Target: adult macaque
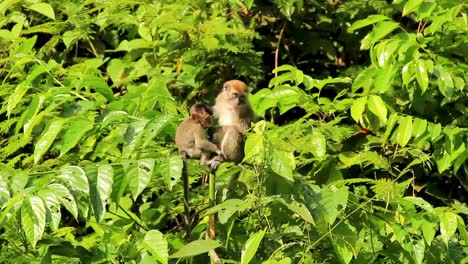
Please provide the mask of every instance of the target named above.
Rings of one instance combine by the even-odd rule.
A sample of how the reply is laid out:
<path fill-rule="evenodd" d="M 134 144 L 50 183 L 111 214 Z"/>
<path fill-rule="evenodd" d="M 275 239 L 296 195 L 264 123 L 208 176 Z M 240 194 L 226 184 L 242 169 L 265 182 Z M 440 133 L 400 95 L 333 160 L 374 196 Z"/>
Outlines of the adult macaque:
<path fill-rule="evenodd" d="M 221 150 L 213 143 L 208 140 L 206 136 L 205 128 L 211 127 L 213 125 L 212 110 L 209 106 L 203 103 L 197 103 L 190 108 L 190 117 L 183 121 L 176 130 L 175 142 L 180 153 L 184 158 L 200 158 L 200 165 L 208 165 L 213 168 L 217 166 L 221 160 L 220 153 L 221 155 Z M 215 153 L 218 155 L 211 159 L 210 160 L 211 153 Z"/>
<path fill-rule="evenodd" d="M 230 161 L 239 162 L 243 159 L 244 139 L 244 132 L 250 128 L 251 122 L 255 121 L 255 116 L 247 98 L 248 94 L 248 87 L 244 82 L 237 80 L 232 80 L 224 83 L 223 88 L 216 98 L 215 104 L 213 108 L 214 112 L 214 116 L 218 118 L 219 126 L 215 128 L 214 137 L 214 141 L 219 147 L 225 159 Z"/>

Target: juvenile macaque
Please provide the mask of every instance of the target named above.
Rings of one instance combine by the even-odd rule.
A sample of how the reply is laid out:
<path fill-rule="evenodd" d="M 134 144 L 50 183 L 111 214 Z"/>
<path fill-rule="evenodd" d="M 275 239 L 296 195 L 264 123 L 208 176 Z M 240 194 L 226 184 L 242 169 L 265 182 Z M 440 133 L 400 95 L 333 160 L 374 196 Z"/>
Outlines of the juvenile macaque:
<path fill-rule="evenodd" d="M 204 165 L 208 165 L 213 169 L 217 167 L 222 160 L 220 149 L 214 144 L 207 139 L 205 129 L 212 126 L 213 122 L 212 117 L 213 113 L 211 109 L 208 105 L 201 103 L 197 103 L 190 108 L 190 117 L 183 121 L 176 130 L 175 142 L 178 148 L 179 152 L 183 157 L 184 162 L 182 175 L 183 179 L 184 195 L 184 223 L 186 231 L 185 238 L 190 241 L 191 225 L 189 203 L 189 185 L 186 161 L 187 158 L 200 158 L 200 164 Z M 214 158 L 210 159 L 211 152 L 218 154 Z"/>
<path fill-rule="evenodd" d="M 218 146 L 208 140 L 206 136 L 205 128 L 211 127 L 213 124 L 213 119 L 212 117 L 213 113 L 210 107 L 203 103 L 197 103 L 190 108 L 190 117 L 183 121 L 176 130 L 175 142 L 181 155 L 185 158 L 200 158 L 200 164 L 204 165 L 208 165 L 212 167 L 216 167 L 222 159 L 219 155 L 222 153 Z M 211 159 L 210 158 L 211 153 L 215 153 L 218 155 Z"/>
<path fill-rule="evenodd" d="M 214 116 L 218 118 L 219 126 L 215 129 L 214 136 L 214 141 L 219 147 L 225 159 L 230 161 L 239 162 L 243 159 L 244 139 L 244 132 L 250 128 L 251 122 L 255 121 L 255 116 L 247 98 L 248 94 L 248 87 L 242 81 L 236 80 L 232 80 L 224 83 L 223 88 L 216 98 L 215 104 L 213 108 L 214 112 Z"/>

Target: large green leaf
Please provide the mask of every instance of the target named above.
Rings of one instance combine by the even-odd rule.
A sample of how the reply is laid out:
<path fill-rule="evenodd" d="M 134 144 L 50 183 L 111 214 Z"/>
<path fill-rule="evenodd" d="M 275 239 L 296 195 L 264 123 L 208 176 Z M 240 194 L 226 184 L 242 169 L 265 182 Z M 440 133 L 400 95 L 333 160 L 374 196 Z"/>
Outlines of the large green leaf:
<path fill-rule="evenodd" d="M 171 191 L 173 187 L 177 184 L 180 179 L 182 175 L 183 163 L 182 157 L 178 155 L 176 156 L 170 157 L 170 158 L 162 162 L 159 167 L 161 175 L 162 175 L 165 183 L 169 191 Z"/>
<path fill-rule="evenodd" d="M 65 166 L 60 169 L 61 173 L 56 176 L 64 181 L 63 182 L 71 188 L 78 191 L 85 193 L 89 193 L 89 188 L 88 179 L 84 170 L 81 168 L 77 166 Z"/>
<path fill-rule="evenodd" d="M 37 141 L 35 145 L 34 154 L 34 163 L 36 164 L 40 161 L 43 156 L 49 149 L 52 144 L 61 130 L 65 121 L 64 120 L 59 118 L 56 118 L 52 120 L 51 121 L 47 127 Z"/>
<path fill-rule="evenodd" d="M 416 78 L 419 85 L 423 93 L 427 90 L 429 82 L 428 71 L 428 67 L 425 61 L 420 59 L 418 60 L 417 60 L 415 64 L 413 64 L 415 68 L 414 72 L 416 73 Z"/>
<path fill-rule="evenodd" d="M 276 150 L 271 153 L 270 167 L 274 172 L 290 181 L 294 181 L 293 175 L 293 171 L 295 168 L 295 161 L 294 154 L 291 152 L 284 151 L 278 150 Z"/>
<path fill-rule="evenodd" d="M 412 129 L 413 125 L 411 116 L 407 116 L 403 118 L 400 118 L 400 122 L 397 133 L 397 140 L 398 144 L 402 147 L 405 147 L 407 143 L 408 143 L 410 139 L 412 134 Z"/>
<path fill-rule="evenodd" d="M 440 230 L 442 238 L 447 247 L 451 238 L 454 236 L 457 229 L 458 219 L 457 221 L 457 216 L 455 213 L 451 212 L 447 212 L 440 215 L 439 214 L 440 222 Z"/>
<path fill-rule="evenodd" d="M 102 221 L 103 218 L 106 211 L 106 206 L 112 190 L 113 178 L 113 170 L 111 165 L 103 165 L 97 166 L 94 164 L 88 164 L 86 167 L 86 173 L 89 177 L 91 206 L 92 206 L 97 223 L 98 222 Z"/>
<path fill-rule="evenodd" d="M 114 174 L 112 190 L 111 197 L 112 201 L 119 205 L 120 199 L 123 195 L 127 187 L 128 183 L 128 181 L 126 173 L 122 165 L 117 165 L 115 166 L 114 167 Z"/>
<path fill-rule="evenodd" d="M 262 230 L 250 235 L 249 238 L 242 248 L 241 259 L 241 264 L 248 264 L 252 259 L 255 255 L 264 236 L 266 232 L 265 230 Z"/>
<path fill-rule="evenodd" d="M 353 103 L 351 107 L 351 117 L 358 123 L 360 122 L 362 115 L 365 109 L 365 107 L 367 103 L 367 97 L 358 97 Z"/>
<path fill-rule="evenodd" d="M 126 174 L 128 179 L 132 179 L 128 183 L 131 192 L 134 199 L 138 199 L 137 198 L 148 184 L 151 178 L 153 172 L 154 164 L 154 159 L 142 159 L 137 161 L 132 161 L 126 164 Z"/>
<path fill-rule="evenodd" d="M 37 12 L 54 20 L 55 20 L 55 14 L 53 9 L 51 5 L 46 3 L 36 3 L 32 5 L 29 8 Z"/>
<path fill-rule="evenodd" d="M 251 204 L 244 200 L 236 199 L 228 199 L 222 203 L 215 206 L 207 210 L 204 215 L 208 215 L 213 214 L 217 212 L 218 214 L 219 222 L 222 224 L 226 224 L 229 219 L 232 215 L 238 212 L 242 212 L 246 210 L 251 207 Z"/>
<path fill-rule="evenodd" d="M 333 185 L 329 187 L 323 187 L 321 194 L 321 202 L 324 208 L 325 215 L 324 215 L 328 224 L 332 225 L 335 221 L 338 215 L 339 211 L 338 209 L 343 210 L 346 208 L 349 192 L 347 187 L 345 186 L 339 188 Z M 342 206 L 339 209 L 338 206 Z"/>
<path fill-rule="evenodd" d="M 370 95 L 368 99 L 368 106 L 369 110 L 377 116 L 378 116 L 381 122 L 384 123 L 387 121 L 387 109 L 385 104 L 381 98 L 380 96 L 374 95 Z"/>
<path fill-rule="evenodd" d="M 391 21 L 381 21 L 376 24 L 371 32 L 367 35 L 364 38 L 361 42 L 361 50 L 365 50 L 370 48 L 373 44 L 380 40 L 392 32 L 400 26 L 399 23 L 398 23 Z"/>
<path fill-rule="evenodd" d="M 47 185 L 49 186 L 46 187 L 51 190 L 60 200 L 62 205 L 70 212 L 72 216 L 76 219 L 78 218 L 78 207 L 74 197 L 68 188 L 61 184 L 55 183 Z"/>
<path fill-rule="evenodd" d="M 168 263 L 168 244 L 166 240 L 161 232 L 157 230 L 149 230 L 145 235 L 143 240 L 142 242 L 144 246 L 159 262 L 164 263 L 162 264 Z"/>
<path fill-rule="evenodd" d="M 86 118 L 78 117 L 80 118 L 73 119 L 71 124 L 67 131 L 65 133 L 63 137 L 63 141 L 62 145 L 60 149 L 60 156 L 64 155 L 74 147 L 77 145 L 77 144 L 87 132 L 93 128 L 93 121 L 92 121 L 87 118 Z"/>
<path fill-rule="evenodd" d="M 61 218 L 60 204 L 60 200 L 51 189 L 47 188 L 48 189 L 43 189 L 38 192 L 38 196 L 41 197 L 45 204 L 47 215 L 47 221 L 50 227 L 53 231 L 57 230 L 59 226 Z"/>
<path fill-rule="evenodd" d="M 189 243 L 183 246 L 183 247 L 173 254 L 168 257 L 171 258 L 182 258 L 194 256 L 201 254 L 206 253 L 220 246 L 221 246 L 218 241 L 212 240 L 197 240 Z"/>
<path fill-rule="evenodd" d="M 378 14 L 376 15 L 371 15 L 369 16 L 365 19 L 359 20 L 353 23 L 348 29 L 349 32 L 352 32 L 357 29 L 370 25 L 374 24 L 378 22 L 386 20 L 390 20 L 390 18 L 386 16 Z"/>
<path fill-rule="evenodd" d="M 21 224 L 27 239 L 34 248 L 37 242 L 42 236 L 45 228 L 46 214 L 46 210 L 43 202 L 41 198 L 34 196 L 26 198 L 21 208 Z"/>

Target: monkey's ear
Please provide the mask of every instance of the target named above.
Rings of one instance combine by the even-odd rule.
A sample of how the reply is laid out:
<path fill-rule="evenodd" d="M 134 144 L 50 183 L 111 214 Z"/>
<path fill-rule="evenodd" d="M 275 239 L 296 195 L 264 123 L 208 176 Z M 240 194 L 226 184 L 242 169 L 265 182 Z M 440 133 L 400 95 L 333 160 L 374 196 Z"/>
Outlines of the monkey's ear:
<path fill-rule="evenodd" d="M 223 91 L 227 91 L 228 83 L 229 82 L 225 82 L 223 85 Z"/>

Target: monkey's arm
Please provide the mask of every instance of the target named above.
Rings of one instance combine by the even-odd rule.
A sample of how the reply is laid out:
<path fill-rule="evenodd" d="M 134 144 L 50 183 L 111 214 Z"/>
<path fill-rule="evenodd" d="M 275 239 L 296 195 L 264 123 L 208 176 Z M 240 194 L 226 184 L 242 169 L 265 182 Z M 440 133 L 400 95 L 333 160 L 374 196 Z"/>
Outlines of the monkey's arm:
<path fill-rule="evenodd" d="M 202 136 L 198 136 L 196 137 L 195 138 L 195 144 L 196 148 L 206 151 L 218 154 L 218 155 L 221 154 L 221 150 L 213 143 L 206 139 L 206 138 Z"/>

